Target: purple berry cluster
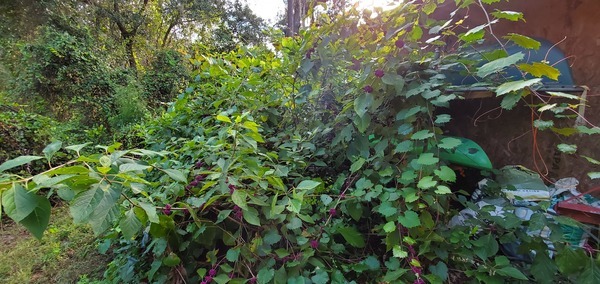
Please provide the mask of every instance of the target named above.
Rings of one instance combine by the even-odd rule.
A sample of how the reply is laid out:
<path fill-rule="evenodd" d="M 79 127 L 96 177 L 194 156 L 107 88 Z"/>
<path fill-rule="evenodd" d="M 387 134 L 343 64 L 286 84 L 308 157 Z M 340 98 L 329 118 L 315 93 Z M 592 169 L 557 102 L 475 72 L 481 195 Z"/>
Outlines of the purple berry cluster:
<path fill-rule="evenodd" d="M 214 275 L 215 277 L 217 272 L 215 268 L 211 268 L 208 273 L 200 283 L 203 284 L 207 284 L 212 282 Z"/>
<path fill-rule="evenodd" d="M 317 249 L 319 244 L 318 239 L 314 239 L 310 241 L 310 247 L 314 249 Z"/>
<path fill-rule="evenodd" d="M 233 194 L 236 189 L 236 186 L 232 184 L 230 184 L 228 185 L 229 191 L 230 192 L 228 193 Z"/>
<path fill-rule="evenodd" d="M 368 85 L 364 87 L 363 90 L 367 93 L 372 93 L 374 89 L 373 88 L 372 86 Z"/>
<path fill-rule="evenodd" d="M 170 204 L 166 204 L 163 209 L 162 211 L 164 213 L 162 214 L 169 215 L 173 212 L 171 211 L 172 205 Z"/>
<path fill-rule="evenodd" d="M 385 74 L 383 70 L 379 69 L 378 69 L 374 71 L 374 75 L 379 78 L 382 78 Z"/>
<path fill-rule="evenodd" d="M 234 218 L 240 221 L 242 221 L 243 217 L 242 209 L 239 206 L 235 205 L 233 209 Z"/>
<path fill-rule="evenodd" d="M 418 266 L 413 265 L 412 259 L 413 260 L 414 258 L 418 263 L 418 257 L 416 252 L 413 246 L 409 244 L 408 248 L 410 255 L 409 262 L 411 267 L 411 271 L 414 273 L 417 278 L 413 283 L 414 284 L 425 284 L 425 281 L 421 278 L 422 272 L 422 268 Z"/>

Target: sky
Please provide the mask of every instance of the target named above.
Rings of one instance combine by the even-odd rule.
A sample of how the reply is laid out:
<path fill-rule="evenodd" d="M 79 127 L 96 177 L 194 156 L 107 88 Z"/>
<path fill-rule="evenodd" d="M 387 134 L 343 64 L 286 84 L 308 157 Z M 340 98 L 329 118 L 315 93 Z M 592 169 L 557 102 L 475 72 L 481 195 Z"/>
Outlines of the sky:
<path fill-rule="evenodd" d="M 246 0 L 249 6 L 258 16 L 271 22 L 275 21 L 278 13 L 283 14 L 285 10 L 286 4 L 285 0 Z M 374 6 L 383 6 L 391 0 L 359 0 L 361 8 L 371 8 Z"/>

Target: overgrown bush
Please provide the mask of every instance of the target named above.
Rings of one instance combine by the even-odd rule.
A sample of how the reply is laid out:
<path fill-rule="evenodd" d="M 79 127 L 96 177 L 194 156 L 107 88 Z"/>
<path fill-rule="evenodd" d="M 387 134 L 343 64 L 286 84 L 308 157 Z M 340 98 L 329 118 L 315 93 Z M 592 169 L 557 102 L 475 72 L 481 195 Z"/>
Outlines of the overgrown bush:
<path fill-rule="evenodd" d="M 197 69 L 195 80 L 161 117 L 145 125 L 146 144 L 144 149 L 120 150 L 120 144 L 100 146 L 97 154 L 83 154 L 86 144 L 64 147 L 79 158 L 30 178 L 4 174 L 5 182 L 0 182 L 4 212 L 40 238 L 47 224 L 49 202 L 35 192 L 45 187 L 56 188 L 59 196 L 68 201 L 75 222 L 87 222 L 114 247 L 116 256 L 104 276 L 115 283 L 139 282 L 204 283 L 270 283 L 285 279 L 289 283 L 426 283 L 479 281 L 487 283 L 535 281 L 548 283 L 571 280 L 583 283 L 597 283 L 600 267 L 597 260 L 581 249 L 566 246 L 557 221 L 573 224 L 564 218 L 549 219 L 544 213 L 549 204 L 530 206 L 533 218 L 524 221 L 508 211 L 502 217 L 492 215 L 490 206 L 481 208 L 467 201 L 462 204 L 476 211 L 479 216 L 462 226 L 448 227 L 448 222 L 457 211 L 449 202 L 466 199 L 452 189 L 456 174 L 440 156 L 440 151 L 451 151 L 461 144 L 461 140 L 442 136 L 444 126 L 452 117 L 434 112 L 460 96 L 450 91 L 444 77 L 459 65 L 467 67 L 497 95 L 507 97 L 501 107 L 509 108 L 524 96 L 535 96 L 537 79 L 494 82 L 485 77 L 513 65 L 505 52 L 481 66 L 480 62 L 466 62 L 467 53 L 444 54 L 435 50 L 448 39 L 477 52 L 491 21 L 457 35 L 461 19 L 436 20 L 428 17 L 437 9 L 436 1 L 412 1 L 372 18 L 370 11 L 349 10 L 329 22 L 324 15 L 320 27 L 307 30 L 299 37 L 282 39 L 275 44 L 275 53 L 265 48 L 242 48 L 228 54 L 207 55 L 191 60 Z M 533 263 L 510 259 L 499 251 L 502 244 L 516 244 L 521 254 L 533 256 Z M 0 172 L 44 157 L 20 157 L 0 165 Z M 547 226 L 554 232 L 548 239 L 527 233 L 523 228 L 540 229 Z M 497 11 L 491 16 L 505 20 L 520 20 L 520 13 Z M 528 49 L 535 40 L 522 36 L 507 39 Z M 49 164 L 59 148 L 48 146 L 44 152 Z M 465 7 L 491 2 L 456 1 Z M 532 107 L 533 116 L 552 107 L 545 104 L 541 110 Z M 539 76 L 551 67 L 542 62 Z"/>
<path fill-rule="evenodd" d="M 189 80 L 189 75 L 184 58 L 180 53 L 174 50 L 159 51 L 152 62 L 150 67 L 143 76 L 142 80 L 144 89 L 144 97 L 155 107 L 162 107 L 162 105 L 173 100 L 180 91 L 184 89 Z"/>

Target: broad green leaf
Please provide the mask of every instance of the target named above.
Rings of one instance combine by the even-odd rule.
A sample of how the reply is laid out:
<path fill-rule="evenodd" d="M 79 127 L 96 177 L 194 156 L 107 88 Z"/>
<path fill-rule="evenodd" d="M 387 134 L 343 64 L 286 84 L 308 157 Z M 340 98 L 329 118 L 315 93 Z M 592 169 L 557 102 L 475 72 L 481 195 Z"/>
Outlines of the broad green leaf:
<path fill-rule="evenodd" d="M 448 268 L 446 264 L 442 261 L 440 261 L 435 265 L 430 265 L 429 267 L 429 271 L 433 274 L 439 277 L 442 281 L 446 281 L 448 278 Z"/>
<path fill-rule="evenodd" d="M 550 128 L 554 126 L 554 122 L 551 120 L 547 121 L 539 119 L 537 119 L 536 121 L 535 119 L 533 126 L 541 130 L 544 130 Z"/>
<path fill-rule="evenodd" d="M 250 224 L 257 226 L 260 226 L 260 221 L 259 217 L 258 212 L 255 208 L 249 206 L 247 210 L 242 210 L 244 220 Z"/>
<path fill-rule="evenodd" d="M 589 261 L 589 257 L 588 257 L 583 249 L 579 248 L 566 247 L 561 250 L 559 250 L 555 258 L 555 262 L 559 271 L 564 274 L 568 275 L 579 274 L 585 269 L 586 265 Z"/>
<path fill-rule="evenodd" d="M 119 227 L 121 228 L 121 232 L 122 232 L 125 239 L 131 239 L 135 237 L 142 227 L 142 223 L 141 222 L 136 216 L 134 212 L 134 211 L 133 207 L 132 209 L 128 210 L 125 214 L 121 219 L 119 223 Z"/>
<path fill-rule="evenodd" d="M 597 261 L 590 260 L 587 265 L 586 268 L 577 279 L 576 283 L 600 283 L 600 267 Z"/>
<path fill-rule="evenodd" d="M 383 228 L 386 233 L 390 233 L 396 230 L 396 224 L 392 221 L 390 221 L 385 224 Z"/>
<path fill-rule="evenodd" d="M 535 62 L 531 64 L 520 64 L 518 65 L 520 69 L 536 77 L 541 78 L 543 75 L 553 80 L 557 80 L 560 75 L 560 71 L 556 68 L 545 63 Z"/>
<path fill-rule="evenodd" d="M 262 269 L 258 271 L 257 278 L 257 283 L 261 284 L 265 284 L 270 283 L 270 281 L 274 278 L 275 272 L 276 271 L 272 268 L 264 267 Z"/>
<path fill-rule="evenodd" d="M 436 190 L 434 192 L 437 194 L 443 195 L 446 194 L 450 194 L 452 193 L 451 189 L 447 186 L 443 185 L 438 185 Z"/>
<path fill-rule="evenodd" d="M 331 283 L 329 277 L 329 276 L 326 270 L 321 268 L 325 266 L 317 266 L 317 268 L 315 271 L 315 275 L 311 277 L 311 281 L 315 284 L 326 284 Z"/>
<path fill-rule="evenodd" d="M 185 174 L 182 171 L 173 169 L 165 169 L 161 170 L 168 174 L 173 180 L 184 183 L 187 183 L 187 178 Z"/>
<path fill-rule="evenodd" d="M 451 116 L 447 114 L 440 114 L 436 116 L 436 120 L 434 122 L 435 124 L 442 125 L 450 121 L 451 120 Z"/>
<path fill-rule="evenodd" d="M 367 161 L 363 158 L 360 158 L 352 164 L 350 168 L 350 171 L 353 173 L 361 169 L 364 164 Z"/>
<path fill-rule="evenodd" d="M 531 266 L 531 272 L 535 279 L 537 283 L 549 283 L 547 284 L 553 283 L 554 276 L 558 269 L 554 262 L 553 262 L 545 252 L 537 252 L 534 259 L 533 263 Z"/>
<path fill-rule="evenodd" d="M 434 156 L 434 154 L 432 153 L 422 153 L 419 157 L 416 162 L 421 165 L 426 165 L 426 166 L 435 164 L 439 162 L 439 158 Z"/>
<path fill-rule="evenodd" d="M 377 208 L 377 212 L 378 212 L 384 216 L 387 217 L 389 217 L 397 213 L 398 211 L 398 209 L 392 205 L 392 203 L 388 201 L 384 201 L 386 202 L 382 202 Z"/>
<path fill-rule="evenodd" d="M 439 144 L 438 145 L 439 148 L 444 149 L 449 149 L 447 150 L 453 149 L 457 147 L 462 144 L 462 141 L 459 139 L 452 137 L 446 137 L 442 139 L 441 139 Z"/>
<path fill-rule="evenodd" d="M 416 23 L 413 27 L 412 31 L 410 33 L 410 38 L 415 41 L 419 41 L 421 38 L 423 34 L 423 31 L 421 27 L 417 24 Z"/>
<path fill-rule="evenodd" d="M 37 207 L 25 218 L 19 222 L 21 224 L 26 227 L 31 234 L 35 236 L 38 240 L 42 238 L 43 234 L 47 227 L 49 223 L 51 211 L 51 206 L 50 202 L 47 198 L 37 195 L 33 198 L 37 199 Z"/>
<path fill-rule="evenodd" d="M 431 176 L 425 176 L 420 179 L 417 185 L 418 188 L 423 189 L 428 189 L 433 187 L 437 185 L 437 181 L 432 179 L 434 178 Z"/>
<path fill-rule="evenodd" d="M 316 188 L 319 184 L 320 186 L 321 182 L 310 180 L 305 180 L 299 183 L 296 189 L 301 190 L 310 190 Z"/>
<path fill-rule="evenodd" d="M 138 204 L 145 212 L 148 218 L 148 222 L 149 221 L 152 223 L 159 223 L 159 218 L 158 216 L 156 207 L 152 204 L 148 203 L 140 202 Z"/>
<path fill-rule="evenodd" d="M 456 180 L 456 175 L 454 171 L 450 168 L 447 166 L 442 166 L 438 169 L 437 169 L 434 171 L 435 175 L 439 177 L 442 181 L 449 182 L 455 182 Z"/>
<path fill-rule="evenodd" d="M 327 206 L 329 204 L 333 201 L 332 197 L 328 196 L 330 195 L 322 194 L 320 197 L 320 199 L 323 204 L 323 205 Z"/>
<path fill-rule="evenodd" d="M 216 119 L 219 121 L 230 123 L 232 122 L 229 117 L 228 117 L 220 114 L 216 116 Z"/>
<path fill-rule="evenodd" d="M 247 204 L 247 192 L 243 190 L 235 190 L 231 196 L 231 198 L 234 204 L 241 208 L 245 210 L 248 209 Z"/>
<path fill-rule="evenodd" d="M 3 192 L 2 197 L 2 203 L 4 208 L 4 212 L 12 219 L 16 222 L 20 222 L 31 214 L 35 209 L 37 207 L 40 200 L 35 193 L 27 191 L 21 184 L 17 183 L 13 183 L 13 186 L 9 189 Z"/>
<path fill-rule="evenodd" d="M 354 109 L 357 114 L 359 117 L 363 117 L 364 115 L 372 104 L 374 100 L 374 98 L 372 94 L 368 93 L 364 93 L 354 100 Z"/>
<path fill-rule="evenodd" d="M 90 221 L 93 218 L 99 219 L 102 217 L 107 217 L 108 211 L 111 207 L 113 207 L 120 196 L 118 191 L 110 188 L 106 189 L 100 188 L 107 185 L 94 185 L 91 189 L 81 192 L 75 196 L 71 204 L 70 209 L 71 216 L 73 217 L 75 223 L 82 223 Z"/>
<path fill-rule="evenodd" d="M 395 153 L 405 153 L 410 151 L 413 147 L 413 142 L 409 140 L 405 140 L 397 144 L 395 149 Z"/>
<path fill-rule="evenodd" d="M 507 57 L 497 59 L 487 63 L 480 67 L 477 71 L 477 75 L 483 78 L 488 76 L 494 73 L 502 71 L 503 69 L 516 63 L 524 58 L 524 54 L 522 52 L 518 52 Z"/>
<path fill-rule="evenodd" d="M 540 42 L 529 37 L 514 33 L 510 33 L 506 36 L 504 36 L 504 38 L 509 40 L 522 47 L 528 49 L 532 49 L 537 50 L 541 47 L 541 43 Z"/>
<path fill-rule="evenodd" d="M 507 266 L 496 270 L 496 273 L 503 276 L 506 276 L 521 280 L 528 280 L 528 279 L 521 271 L 516 268 L 511 266 Z"/>
<path fill-rule="evenodd" d="M 418 214 L 412 210 L 408 210 L 404 212 L 404 214 L 398 217 L 398 222 L 403 226 L 407 228 L 412 228 L 421 225 L 421 222 Z"/>
<path fill-rule="evenodd" d="M 351 245 L 358 248 L 362 248 L 365 247 L 365 242 L 363 237 L 361 233 L 357 231 L 354 227 L 341 227 L 337 229 L 337 232 L 341 234 L 346 241 Z"/>
<path fill-rule="evenodd" d="M 496 11 L 491 13 L 493 16 L 499 19 L 504 19 L 512 21 L 517 21 L 522 20 L 524 21 L 523 13 L 519 12 L 509 11 L 502 11 L 498 10 Z"/>
<path fill-rule="evenodd" d="M 90 142 L 87 143 L 74 145 L 64 147 L 66 148 L 64 149 L 75 151 L 79 156 L 80 151 L 85 147 L 91 144 Z"/>
<path fill-rule="evenodd" d="M 121 172 L 138 171 L 142 171 L 147 170 L 151 168 L 151 166 L 147 165 L 143 165 L 135 163 L 127 163 L 125 164 L 121 164 L 119 167 L 119 171 Z"/>
<path fill-rule="evenodd" d="M 45 156 L 46 160 L 50 162 L 55 153 L 62 147 L 62 142 L 60 141 L 56 141 L 46 146 L 42 151 Z"/>
<path fill-rule="evenodd" d="M 399 82 L 404 81 L 403 78 L 399 75 L 391 73 L 387 73 L 389 74 L 385 74 L 381 79 L 384 84 L 389 85 L 395 85 Z"/>
<path fill-rule="evenodd" d="M 416 140 L 424 140 L 428 138 L 430 138 L 434 136 L 434 133 L 426 129 L 425 130 L 421 130 L 415 133 L 411 136 L 411 139 Z"/>
<path fill-rule="evenodd" d="M 495 238 L 492 234 L 488 234 L 480 237 L 472 243 L 475 245 L 474 250 L 475 254 L 484 260 L 492 256 L 496 255 L 499 249 L 499 245 Z"/>
<path fill-rule="evenodd" d="M 485 24 L 484 25 L 480 25 L 475 27 L 471 29 L 465 33 L 460 35 L 459 38 L 466 43 L 472 43 L 483 38 L 485 34 L 485 32 L 484 28 L 489 25 Z"/>
<path fill-rule="evenodd" d="M 577 145 L 573 144 L 566 144 L 562 143 L 557 145 L 558 150 L 564 153 L 570 154 L 574 154 L 577 150 Z"/>
<path fill-rule="evenodd" d="M 600 134 L 600 127 L 592 127 L 592 128 L 584 126 L 577 126 L 576 129 L 577 132 L 584 134 L 592 135 L 596 134 Z"/>
<path fill-rule="evenodd" d="M 6 170 L 20 166 L 31 162 L 37 160 L 41 159 L 44 157 L 36 156 L 21 156 L 7 161 L 6 161 L 0 165 L 0 173 Z"/>
<path fill-rule="evenodd" d="M 529 87 L 540 82 L 543 79 L 537 78 L 534 79 L 513 81 L 504 83 L 497 88 L 496 91 L 497 96 L 500 96 L 506 94 L 510 92 L 521 90 L 527 87 Z"/>
<path fill-rule="evenodd" d="M 227 252 L 226 255 L 226 259 L 230 262 L 236 262 L 238 259 L 240 252 L 240 248 L 238 247 L 234 248 L 230 248 Z"/>
<path fill-rule="evenodd" d="M 163 258 L 162 263 L 166 266 L 170 267 L 174 267 L 180 264 L 181 262 L 181 260 L 175 253 L 171 252 L 167 257 Z"/>
<path fill-rule="evenodd" d="M 513 92 L 504 96 L 501 102 L 501 106 L 502 108 L 507 110 L 511 110 L 515 107 L 522 97 L 522 92 Z"/>
<path fill-rule="evenodd" d="M 401 246 L 397 245 L 395 245 L 392 250 L 393 254 L 394 257 L 399 258 L 405 258 L 408 256 L 408 252 L 405 251 Z"/>

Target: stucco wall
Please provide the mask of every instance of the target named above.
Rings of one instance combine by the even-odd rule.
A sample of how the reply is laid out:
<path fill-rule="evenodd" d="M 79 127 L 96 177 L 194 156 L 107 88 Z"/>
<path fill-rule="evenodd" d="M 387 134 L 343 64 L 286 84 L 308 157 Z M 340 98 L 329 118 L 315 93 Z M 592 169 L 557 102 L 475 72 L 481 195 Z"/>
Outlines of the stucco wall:
<path fill-rule="evenodd" d="M 594 168 L 581 158 L 562 154 L 555 149 L 558 143 L 576 143 L 579 147 L 577 153 L 600 159 L 600 138 L 576 135 L 566 137 L 546 132 L 538 133 L 536 141 L 539 151 L 535 151 L 531 120 L 531 113 L 528 107 L 521 105 L 510 111 L 496 110 L 482 116 L 481 115 L 498 105 L 497 99 L 477 99 L 455 103 L 453 107 L 460 110 L 455 116 L 450 129 L 450 133 L 471 138 L 481 144 L 491 157 L 496 167 L 512 164 L 520 164 L 547 174 L 548 180 L 571 176 L 577 177 L 582 183 L 580 189 L 584 190 L 594 184 L 600 184 L 599 180 L 591 180 L 585 175 L 589 170 L 600 171 L 600 168 Z M 497 3 L 490 11 L 497 9 L 523 12 L 527 22 L 502 22 L 493 26 L 496 34 L 501 35 L 512 32 L 534 37 L 545 38 L 552 42 L 561 42 L 558 46 L 568 57 L 576 84 L 588 86 L 588 107 L 585 113 L 585 118 L 595 125 L 600 125 L 600 0 L 513 0 L 508 2 Z M 483 15 L 479 9 L 471 9 L 465 25 L 473 27 L 482 23 Z"/>

